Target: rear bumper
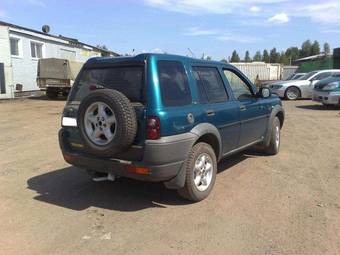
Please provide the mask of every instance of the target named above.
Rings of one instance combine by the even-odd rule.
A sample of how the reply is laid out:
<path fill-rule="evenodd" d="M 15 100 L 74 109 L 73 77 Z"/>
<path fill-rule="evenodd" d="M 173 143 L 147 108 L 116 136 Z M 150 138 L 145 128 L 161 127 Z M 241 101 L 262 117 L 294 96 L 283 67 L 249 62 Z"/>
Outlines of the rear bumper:
<path fill-rule="evenodd" d="M 144 148 L 143 159 L 140 161 L 135 161 L 123 160 L 115 158 L 103 158 L 76 151 L 71 147 L 67 141 L 67 133 L 63 128 L 59 132 L 59 142 L 65 161 L 77 167 L 126 177 L 139 180 L 155 182 L 168 181 L 177 176 L 180 171 L 181 167 L 189 152 L 195 140 L 196 135 L 189 133 L 161 138 L 161 139 L 153 141 L 146 140 Z M 148 173 L 136 173 L 130 170 L 133 167 L 148 168 Z"/>
<path fill-rule="evenodd" d="M 320 102 L 326 104 L 335 105 L 340 104 L 340 92 L 336 92 L 318 91 L 314 91 L 312 100 L 318 102 Z"/>

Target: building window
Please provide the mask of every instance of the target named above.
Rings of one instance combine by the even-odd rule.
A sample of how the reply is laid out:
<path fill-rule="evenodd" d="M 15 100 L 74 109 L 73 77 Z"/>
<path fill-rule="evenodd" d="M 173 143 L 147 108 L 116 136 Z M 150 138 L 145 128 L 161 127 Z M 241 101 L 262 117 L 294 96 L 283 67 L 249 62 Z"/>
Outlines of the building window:
<path fill-rule="evenodd" d="M 19 39 L 17 38 L 10 38 L 10 45 L 11 55 L 14 56 L 19 56 Z"/>
<path fill-rule="evenodd" d="M 43 45 L 42 43 L 32 42 L 31 43 L 31 57 L 34 58 L 41 58 L 43 57 L 42 50 Z"/>

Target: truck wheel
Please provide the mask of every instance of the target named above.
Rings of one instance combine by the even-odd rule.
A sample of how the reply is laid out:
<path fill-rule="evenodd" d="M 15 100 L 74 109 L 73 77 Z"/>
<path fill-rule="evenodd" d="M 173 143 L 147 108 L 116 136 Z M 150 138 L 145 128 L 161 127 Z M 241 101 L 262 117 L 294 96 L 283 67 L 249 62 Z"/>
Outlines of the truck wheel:
<path fill-rule="evenodd" d="M 110 157 L 117 153 L 124 151 L 133 143 L 137 132 L 137 120 L 135 110 L 127 97 L 118 91 L 109 89 L 100 89 L 89 94 L 81 103 L 79 107 L 77 121 L 80 135 L 88 152 L 94 155 Z"/>
<path fill-rule="evenodd" d="M 285 92 L 285 98 L 288 100 L 296 100 L 301 97 L 301 94 L 299 88 L 295 87 L 288 87 Z"/>
<path fill-rule="evenodd" d="M 277 118 L 279 117 L 275 117 L 273 121 L 270 137 L 270 141 L 269 145 L 265 148 L 264 147 L 264 152 L 269 155 L 274 155 L 278 154 L 280 146 L 280 128 L 281 130 L 280 120 Z"/>
<path fill-rule="evenodd" d="M 46 96 L 50 99 L 56 99 L 58 96 L 58 90 L 53 88 L 47 88 L 46 92 Z"/>
<path fill-rule="evenodd" d="M 178 190 L 178 193 L 184 198 L 195 202 L 200 201 L 206 198 L 210 193 L 214 185 L 216 177 L 217 169 L 217 163 L 216 156 L 213 149 L 209 144 L 203 143 L 196 143 L 190 152 L 188 157 L 184 163 L 183 162 L 183 167 L 185 167 L 186 175 L 186 179 L 184 187 Z"/>

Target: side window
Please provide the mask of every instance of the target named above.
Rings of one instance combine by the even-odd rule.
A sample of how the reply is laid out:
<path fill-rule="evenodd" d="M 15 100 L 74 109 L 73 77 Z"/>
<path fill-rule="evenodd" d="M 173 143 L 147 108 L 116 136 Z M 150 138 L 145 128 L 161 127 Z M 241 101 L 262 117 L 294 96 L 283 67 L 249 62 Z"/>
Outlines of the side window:
<path fill-rule="evenodd" d="M 201 103 L 205 103 L 209 102 L 212 103 L 224 102 L 228 100 L 228 97 L 221 77 L 217 69 L 212 67 L 193 67 L 193 75 L 196 81 L 197 86 L 199 94 L 199 98 Z"/>
<path fill-rule="evenodd" d="M 314 80 L 318 81 L 316 80 L 321 80 L 326 78 L 330 76 L 331 76 L 331 72 L 323 72 L 325 73 L 321 73 L 317 75 L 312 79 Z"/>
<path fill-rule="evenodd" d="M 227 79 L 235 97 L 235 98 L 239 100 L 240 99 L 248 98 L 253 96 L 253 94 L 250 87 L 236 74 L 233 72 L 229 70 L 224 70 L 224 73 Z"/>
<path fill-rule="evenodd" d="M 188 79 L 183 66 L 180 62 L 174 61 L 158 61 L 157 65 L 158 71 L 162 101 L 165 106 L 181 106 L 191 104 L 192 100 L 188 82 Z"/>

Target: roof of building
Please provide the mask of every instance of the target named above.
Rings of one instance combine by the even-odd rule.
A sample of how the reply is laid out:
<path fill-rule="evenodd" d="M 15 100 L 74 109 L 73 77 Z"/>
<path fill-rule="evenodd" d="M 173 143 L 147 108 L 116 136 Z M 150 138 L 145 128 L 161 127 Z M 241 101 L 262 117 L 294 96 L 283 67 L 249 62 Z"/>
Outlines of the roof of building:
<path fill-rule="evenodd" d="M 55 39 L 59 39 L 63 40 L 68 41 L 70 45 L 90 47 L 98 51 L 115 56 L 119 56 L 119 54 L 110 50 L 101 48 L 100 47 L 91 45 L 78 41 L 78 39 L 67 37 L 60 35 L 54 35 L 40 31 L 25 27 L 16 25 L 10 23 L 4 22 L 0 20 L 0 25 L 14 28 L 24 30 L 35 33 L 50 37 Z"/>
<path fill-rule="evenodd" d="M 328 57 L 333 55 L 325 53 L 321 53 L 316 55 L 315 55 L 302 58 L 294 60 L 296 61 L 294 62 L 304 61 L 308 61 L 318 59 Z"/>

